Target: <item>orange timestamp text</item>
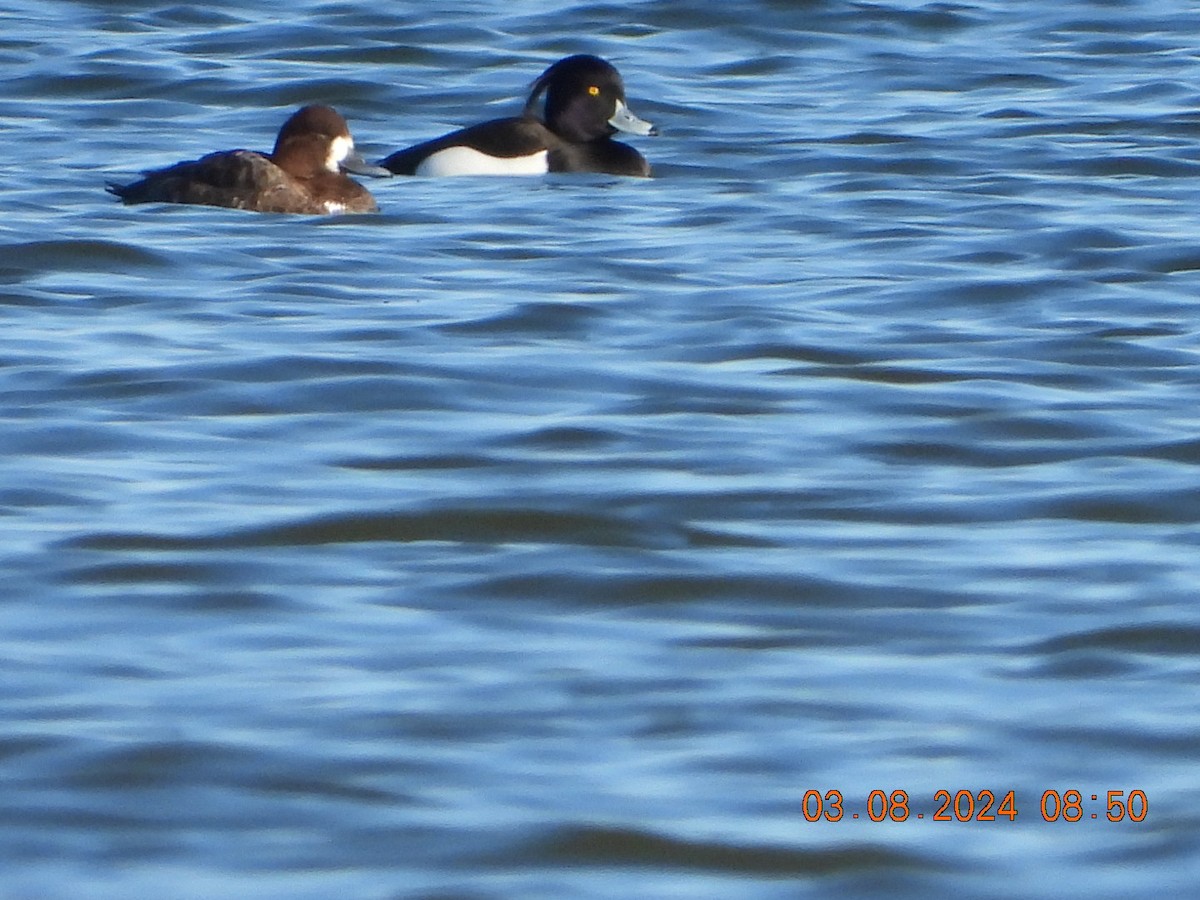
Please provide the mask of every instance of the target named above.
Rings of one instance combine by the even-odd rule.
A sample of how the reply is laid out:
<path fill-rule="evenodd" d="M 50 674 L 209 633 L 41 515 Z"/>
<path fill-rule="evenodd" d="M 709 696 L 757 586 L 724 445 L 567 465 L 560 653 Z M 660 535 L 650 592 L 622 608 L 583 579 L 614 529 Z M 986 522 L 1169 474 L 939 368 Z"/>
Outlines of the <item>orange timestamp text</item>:
<path fill-rule="evenodd" d="M 811 788 L 803 796 L 802 814 L 806 822 L 836 822 L 865 819 L 877 823 L 928 819 L 935 822 L 1015 822 L 1020 814 L 1015 789 L 998 794 L 989 789 L 936 790 L 927 809 L 916 809 L 908 792 L 903 790 L 871 790 L 861 805 L 848 804 L 840 790 L 820 791 Z M 1088 820 L 1105 820 L 1114 823 L 1127 821 L 1141 823 L 1148 817 L 1148 798 L 1143 790 L 1108 790 L 1102 795 L 1072 788 L 1064 790 L 1049 789 L 1042 792 L 1038 809 L 1042 821 L 1072 823 Z"/>

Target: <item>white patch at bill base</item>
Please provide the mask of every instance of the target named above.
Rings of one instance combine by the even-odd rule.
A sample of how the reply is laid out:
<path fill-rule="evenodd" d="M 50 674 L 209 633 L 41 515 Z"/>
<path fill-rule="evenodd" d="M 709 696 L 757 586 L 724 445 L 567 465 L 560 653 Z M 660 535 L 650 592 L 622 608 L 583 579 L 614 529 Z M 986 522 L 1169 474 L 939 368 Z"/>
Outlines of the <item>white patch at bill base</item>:
<path fill-rule="evenodd" d="M 354 149 L 354 143 L 351 137 L 345 136 L 334 137 L 330 144 L 329 154 L 326 161 L 326 168 L 330 171 L 335 173 L 339 171 L 339 165 Z"/>

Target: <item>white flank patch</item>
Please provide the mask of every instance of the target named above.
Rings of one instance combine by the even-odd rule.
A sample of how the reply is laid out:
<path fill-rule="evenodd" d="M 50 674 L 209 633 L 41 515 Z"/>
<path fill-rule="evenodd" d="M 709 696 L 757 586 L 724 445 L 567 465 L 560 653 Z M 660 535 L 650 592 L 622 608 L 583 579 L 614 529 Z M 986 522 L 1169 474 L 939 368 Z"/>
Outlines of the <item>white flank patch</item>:
<path fill-rule="evenodd" d="M 543 150 L 527 156 L 507 158 L 494 157 L 468 147 L 451 147 L 433 154 L 421 162 L 416 170 L 416 175 L 427 176 L 491 175 L 539 175 L 548 173 L 548 152 Z"/>
<path fill-rule="evenodd" d="M 354 148 L 354 144 L 352 138 L 344 136 L 340 136 L 333 139 L 330 144 L 330 149 L 326 164 L 326 168 L 332 172 L 339 172 L 339 165 L 351 152 Z"/>
<path fill-rule="evenodd" d="M 346 212 L 346 204 L 334 201 L 325 201 L 324 203 L 325 211 L 330 214 L 338 214 Z"/>

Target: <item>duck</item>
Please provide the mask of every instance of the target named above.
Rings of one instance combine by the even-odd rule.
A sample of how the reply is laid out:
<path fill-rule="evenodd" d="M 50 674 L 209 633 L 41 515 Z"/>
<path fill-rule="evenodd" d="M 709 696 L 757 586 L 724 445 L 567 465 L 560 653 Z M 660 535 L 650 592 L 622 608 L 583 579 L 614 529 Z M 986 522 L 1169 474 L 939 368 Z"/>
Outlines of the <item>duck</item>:
<path fill-rule="evenodd" d="M 521 115 L 482 122 L 396 152 L 380 161 L 381 166 L 397 175 L 536 175 L 551 172 L 587 172 L 627 176 L 650 177 L 651 166 L 635 148 L 611 139 L 618 131 L 641 136 L 658 134 L 657 127 L 635 115 L 629 107 L 621 74 L 613 65 L 595 55 L 581 54 L 562 58 L 546 69 L 533 84 Z M 536 106 L 544 93 L 545 99 L 541 117 Z"/>
<path fill-rule="evenodd" d="M 322 214 L 378 212 L 378 205 L 369 191 L 343 173 L 347 172 L 376 177 L 392 177 L 389 170 L 368 164 L 355 152 L 354 142 L 344 117 L 328 105 L 307 105 L 290 116 L 279 131 L 273 150 L 268 154 L 243 149 L 220 151 L 148 172 L 140 180 L 124 185 L 110 183 L 106 189 L 127 204 L 160 203 L 196 204 L 268 213 Z"/>

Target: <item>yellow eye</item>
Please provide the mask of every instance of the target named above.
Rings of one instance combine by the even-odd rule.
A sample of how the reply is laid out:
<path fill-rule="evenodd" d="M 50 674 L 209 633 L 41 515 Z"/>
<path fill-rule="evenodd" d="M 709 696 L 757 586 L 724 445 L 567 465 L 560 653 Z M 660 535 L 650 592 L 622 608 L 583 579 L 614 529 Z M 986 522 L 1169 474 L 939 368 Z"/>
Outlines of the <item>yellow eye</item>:
<path fill-rule="evenodd" d="M 594 85 L 588 87 L 588 94 L 594 97 L 600 95 L 600 88 Z"/>

